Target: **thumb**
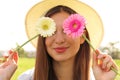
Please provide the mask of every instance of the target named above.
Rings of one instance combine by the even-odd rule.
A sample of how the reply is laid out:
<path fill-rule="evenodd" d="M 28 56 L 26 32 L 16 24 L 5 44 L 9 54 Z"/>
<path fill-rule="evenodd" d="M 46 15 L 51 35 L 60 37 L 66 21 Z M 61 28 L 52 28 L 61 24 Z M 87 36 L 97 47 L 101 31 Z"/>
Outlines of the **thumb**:
<path fill-rule="evenodd" d="M 97 61 L 96 52 L 93 52 L 92 63 L 94 64 L 92 65 L 93 67 L 97 65 Z"/>
<path fill-rule="evenodd" d="M 98 59 L 98 55 L 102 53 L 97 49 L 93 54 L 93 67 L 97 66 L 101 66 L 103 62 L 102 61 L 101 59 Z"/>
<path fill-rule="evenodd" d="M 92 58 L 93 62 L 92 60 L 93 64 L 93 68 L 94 67 L 98 65 L 98 60 L 97 56 L 99 53 L 99 51 L 97 50 L 93 52 L 93 60 Z"/>

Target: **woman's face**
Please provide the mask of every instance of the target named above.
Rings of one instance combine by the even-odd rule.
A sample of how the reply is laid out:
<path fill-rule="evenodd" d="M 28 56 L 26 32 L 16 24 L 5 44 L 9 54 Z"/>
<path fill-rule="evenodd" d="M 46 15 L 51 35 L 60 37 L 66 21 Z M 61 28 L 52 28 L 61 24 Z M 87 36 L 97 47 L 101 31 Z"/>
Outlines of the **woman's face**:
<path fill-rule="evenodd" d="M 85 40 L 81 37 L 79 37 L 74 39 L 70 37 L 63 32 L 63 28 L 62 28 L 64 20 L 67 18 L 68 18 L 69 14 L 65 12 L 59 12 L 61 13 L 57 13 L 50 17 L 55 21 L 56 25 L 56 28 L 57 26 L 55 34 L 50 37 L 47 37 L 45 41 L 46 46 L 48 53 L 53 59 L 53 60 L 58 61 L 65 61 L 70 59 L 74 59 L 74 58 L 78 51 L 80 47 L 80 43 L 81 45 L 84 41 Z"/>

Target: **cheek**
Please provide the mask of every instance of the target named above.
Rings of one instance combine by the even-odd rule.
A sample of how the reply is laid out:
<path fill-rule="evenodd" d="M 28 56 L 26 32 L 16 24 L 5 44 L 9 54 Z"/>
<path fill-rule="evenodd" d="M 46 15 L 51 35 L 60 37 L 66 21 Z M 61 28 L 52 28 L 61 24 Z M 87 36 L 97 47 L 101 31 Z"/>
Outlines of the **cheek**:
<path fill-rule="evenodd" d="M 53 39 L 52 39 L 49 37 L 45 39 L 45 43 L 47 50 L 47 51 L 51 48 L 53 43 Z"/>
<path fill-rule="evenodd" d="M 48 54 L 50 51 L 50 44 L 51 46 L 50 41 L 49 39 L 45 39 L 45 43 Z"/>
<path fill-rule="evenodd" d="M 50 42 L 49 38 L 46 38 L 45 41 L 46 48 L 48 48 L 50 46 Z"/>
<path fill-rule="evenodd" d="M 74 52 L 77 53 L 78 52 L 80 48 L 80 44 L 79 43 L 75 43 L 73 47 Z"/>
<path fill-rule="evenodd" d="M 72 45 L 71 43 L 71 48 L 72 52 L 77 53 L 80 48 L 80 39 L 78 39 L 71 41 Z"/>

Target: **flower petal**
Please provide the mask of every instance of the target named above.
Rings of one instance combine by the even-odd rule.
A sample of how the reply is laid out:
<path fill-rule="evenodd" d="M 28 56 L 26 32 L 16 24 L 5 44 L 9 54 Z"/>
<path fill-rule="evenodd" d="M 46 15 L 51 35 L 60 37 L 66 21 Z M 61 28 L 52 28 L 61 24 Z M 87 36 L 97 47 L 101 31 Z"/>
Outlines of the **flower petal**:
<path fill-rule="evenodd" d="M 44 37 L 52 36 L 52 33 L 53 35 L 56 30 L 56 26 L 55 28 L 56 25 L 53 19 L 52 19 L 48 17 L 43 17 L 39 19 L 36 26 L 37 28 L 36 29 L 38 33 L 39 34 Z"/>
<path fill-rule="evenodd" d="M 64 22 L 63 25 L 64 33 L 68 34 L 66 35 L 71 35 L 72 38 L 74 38 L 78 37 L 82 35 L 84 31 L 85 25 L 86 22 L 84 17 L 78 14 L 74 14 L 70 15 Z"/>

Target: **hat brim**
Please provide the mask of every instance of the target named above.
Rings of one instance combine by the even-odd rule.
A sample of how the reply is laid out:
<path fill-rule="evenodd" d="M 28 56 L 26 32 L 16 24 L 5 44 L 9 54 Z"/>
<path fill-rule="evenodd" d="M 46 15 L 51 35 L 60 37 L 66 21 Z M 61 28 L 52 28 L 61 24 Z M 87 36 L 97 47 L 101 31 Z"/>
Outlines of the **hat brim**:
<path fill-rule="evenodd" d="M 75 0 L 46 0 L 41 2 L 40 2 L 32 7 L 28 12 L 26 16 L 25 24 L 26 28 L 26 31 L 28 38 L 31 38 L 36 35 L 36 32 L 35 27 L 36 23 L 41 16 L 45 16 L 43 15 L 50 9 L 54 7 L 59 5 L 63 5 L 69 7 L 74 10 L 78 13 L 85 17 L 87 21 L 86 27 L 88 31 L 90 37 L 91 43 L 94 47 L 94 48 L 98 48 L 103 38 L 104 31 L 102 22 L 100 17 L 96 11 L 88 5 L 82 2 Z M 37 47 L 37 38 L 31 41 L 33 45 L 33 46 Z"/>

